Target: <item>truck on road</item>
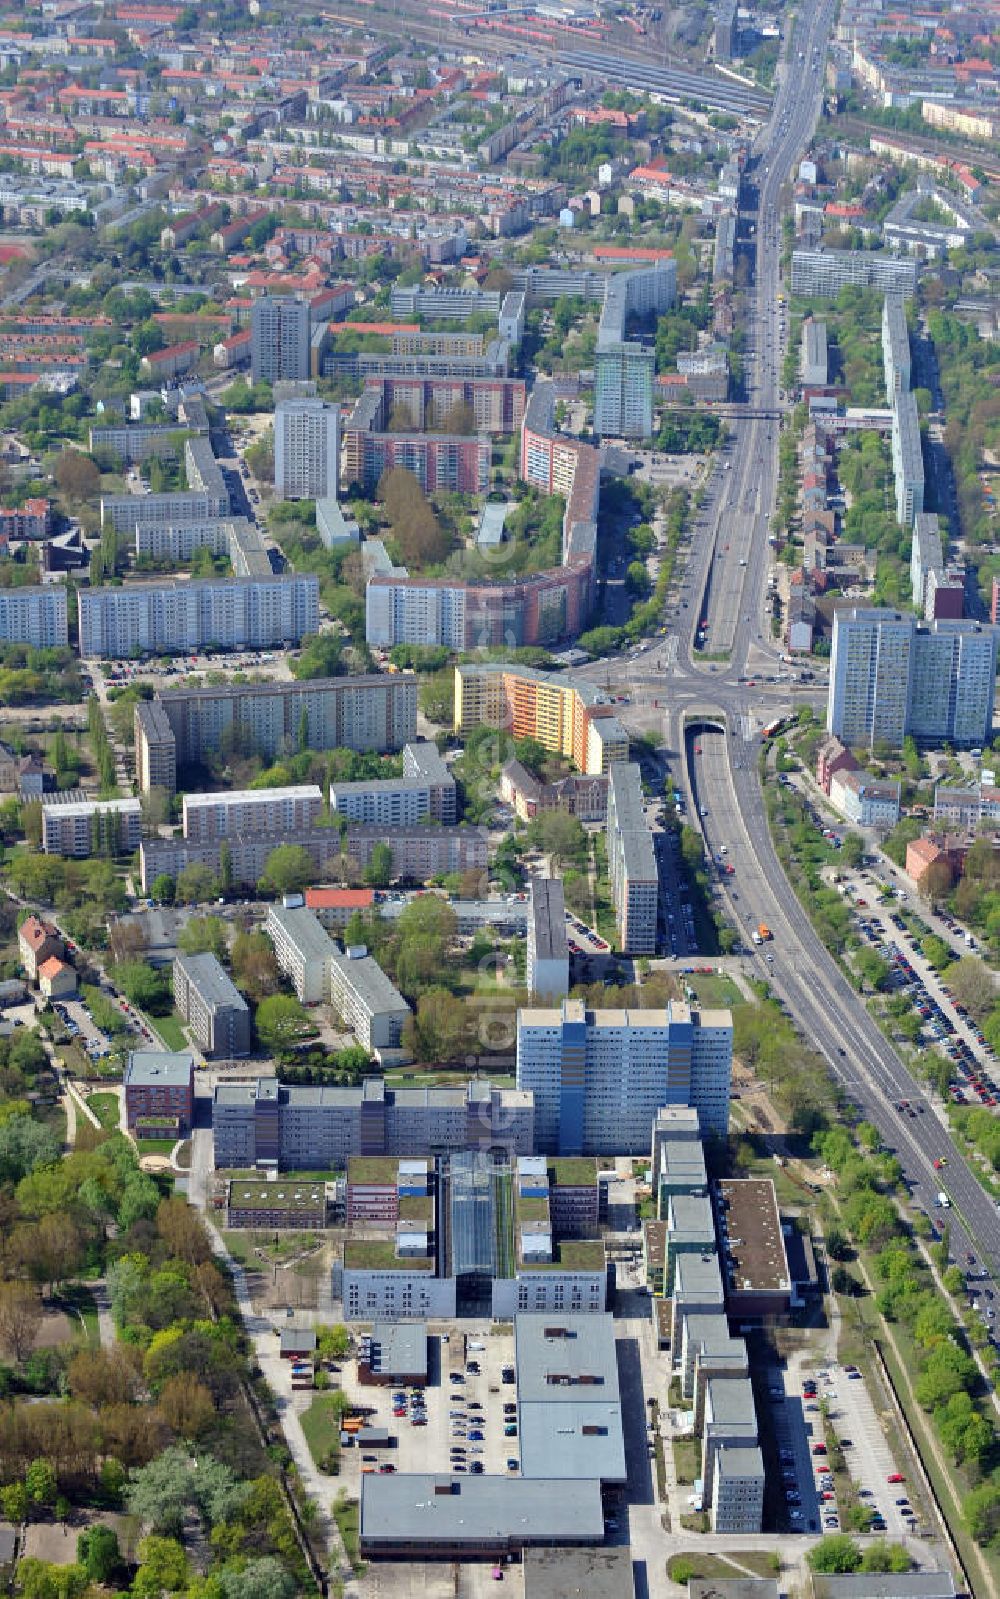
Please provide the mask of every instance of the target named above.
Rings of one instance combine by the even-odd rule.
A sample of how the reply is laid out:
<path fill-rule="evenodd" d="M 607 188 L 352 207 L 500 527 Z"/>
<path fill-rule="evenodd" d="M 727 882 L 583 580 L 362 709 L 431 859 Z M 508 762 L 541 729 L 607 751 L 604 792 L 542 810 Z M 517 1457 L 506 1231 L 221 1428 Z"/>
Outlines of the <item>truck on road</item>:
<path fill-rule="evenodd" d="M 936 1196 L 936 1203 L 941 1208 L 950 1208 L 950 1200 L 947 1194 L 943 1191 L 939 1191 Z"/>
<path fill-rule="evenodd" d="M 757 932 L 759 936 L 759 942 L 764 942 L 772 939 L 772 934 L 767 924 L 762 922 L 758 924 Z"/>

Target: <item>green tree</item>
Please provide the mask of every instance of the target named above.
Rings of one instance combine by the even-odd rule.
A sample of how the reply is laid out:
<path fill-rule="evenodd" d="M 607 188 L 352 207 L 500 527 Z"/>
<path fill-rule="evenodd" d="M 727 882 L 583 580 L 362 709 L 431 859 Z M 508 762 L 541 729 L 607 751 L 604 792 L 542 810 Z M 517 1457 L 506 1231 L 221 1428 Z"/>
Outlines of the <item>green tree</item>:
<path fill-rule="evenodd" d="M 44 1458 L 36 1458 L 29 1465 L 25 1473 L 25 1487 L 30 1501 L 36 1506 L 49 1506 L 54 1504 L 58 1489 L 56 1473 L 50 1461 Z"/>
<path fill-rule="evenodd" d="M 271 1053 L 279 1053 L 289 1050 L 313 1033 L 314 1029 L 307 1012 L 297 999 L 289 995 L 276 994 L 263 999 L 257 1007 L 255 1022 L 258 1037 L 262 1045 Z"/>
<path fill-rule="evenodd" d="M 117 1535 L 112 1527 L 99 1523 L 82 1532 L 77 1539 L 77 1562 L 85 1569 L 89 1581 L 101 1585 L 110 1585 L 121 1564 L 121 1556 Z"/>
<path fill-rule="evenodd" d="M 1000 1533 L 1000 1482 L 989 1480 L 972 1489 L 966 1496 L 964 1504 L 964 1514 L 970 1533 L 978 1544 L 986 1546 L 993 1543 Z"/>
<path fill-rule="evenodd" d="M 161 1599 L 164 1593 L 179 1593 L 187 1587 L 189 1578 L 187 1559 L 182 1545 L 172 1537 L 148 1536 L 140 1542 L 138 1551 L 140 1563 L 131 1591 L 134 1599 Z"/>
<path fill-rule="evenodd" d="M 162 872 L 152 882 L 150 892 L 153 899 L 159 904 L 171 905 L 174 901 L 176 890 L 176 882 L 173 876 Z"/>
<path fill-rule="evenodd" d="M 301 651 L 292 664 L 293 675 L 300 680 L 322 679 L 337 676 L 343 671 L 341 635 L 331 632 L 316 635 L 308 635 L 303 638 Z M 302 714 L 306 717 L 306 740 L 299 745 L 300 749 L 308 748 L 308 713 L 305 707 Z M 300 721 L 300 739 L 302 730 Z"/>
<path fill-rule="evenodd" d="M 220 960 L 225 958 L 228 946 L 228 932 L 226 922 L 215 914 L 191 919 L 182 928 L 178 936 L 178 946 L 184 953 L 193 954 L 208 952 L 213 954 Z"/>
<path fill-rule="evenodd" d="M 393 869 L 393 853 L 391 847 L 387 844 L 380 842 L 373 846 L 364 875 L 366 883 L 371 887 L 384 888 L 392 881 Z"/>
<path fill-rule="evenodd" d="M 315 869 L 308 851 L 303 846 L 288 844 L 277 845 L 267 858 L 264 871 L 258 885 L 262 892 L 278 895 L 302 890 L 314 879 Z"/>
<path fill-rule="evenodd" d="M 862 1556 L 860 1548 L 851 1538 L 844 1534 L 832 1534 L 821 1539 L 807 1554 L 807 1561 L 812 1571 L 827 1574 L 847 1574 L 858 1570 L 861 1564 Z"/>
<path fill-rule="evenodd" d="M 905 1547 L 897 1543 L 891 1544 L 881 1539 L 869 1545 L 862 1555 L 860 1570 L 870 1573 L 905 1573 L 912 1569 L 913 1561 Z"/>
<path fill-rule="evenodd" d="M 169 978 L 166 973 L 136 959 L 113 964 L 109 969 L 109 974 L 117 989 L 134 1005 L 155 1015 L 167 1014 L 171 1007 L 171 992 Z"/>
<path fill-rule="evenodd" d="M 176 879 L 176 901 L 181 904 L 194 904 L 210 902 L 217 898 L 219 885 L 215 874 L 207 867 L 196 864 L 191 864 L 181 870 Z"/>

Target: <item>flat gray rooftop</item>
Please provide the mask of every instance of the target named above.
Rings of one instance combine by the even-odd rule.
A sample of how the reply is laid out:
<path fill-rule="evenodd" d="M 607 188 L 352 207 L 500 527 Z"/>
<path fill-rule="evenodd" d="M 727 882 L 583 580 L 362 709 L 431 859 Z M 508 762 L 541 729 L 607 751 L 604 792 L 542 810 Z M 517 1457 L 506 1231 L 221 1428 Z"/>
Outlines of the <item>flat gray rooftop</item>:
<path fill-rule="evenodd" d="M 190 1080 L 193 1067 L 193 1056 L 188 1052 L 173 1052 L 136 1050 L 130 1053 L 124 1077 L 125 1087 L 151 1087 L 186 1086 Z"/>
<path fill-rule="evenodd" d="M 559 879 L 534 878 L 531 882 L 529 902 L 536 958 L 545 960 L 567 958 L 568 950 L 563 885 Z"/>
<path fill-rule="evenodd" d="M 229 1006 L 238 1011 L 247 1011 L 246 1002 L 224 970 L 215 955 L 206 952 L 192 955 L 179 953 L 175 956 L 174 967 L 180 967 L 204 1002 L 211 1007 Z"/>
<path fill-rule="evenodd" d="M 516 1548 L 525 1543 L 593 1543 L 603 1541 L 604 1519 L 599 1481 L 529 1480 L 519 1477 L 398 1474 L 361 1477 L 360 1538 L 366 1552 L 377 1553 L 380 1546 L 467 1545 L 472 1549 L 503 1544 Z"/>
<path fill-rule="evenodd" d="M 598 1549 L 531 1549 L 524 1551 L 523 1566 L 525 1599 L 634 1599 L 635 1592 L 630 1551 L 625 1545 Z"/>
<path fill-rule="evenodd" d="M 519 1412 L 521 1473 L 526 1478 L 554 1477 L 577 1480 L 595 1477 L 604 1482 L 623 1482 L 627 1475 L 625 1459 L 614 1322 L 610 1315 L 519 1314 L 514 1321 Z"/>

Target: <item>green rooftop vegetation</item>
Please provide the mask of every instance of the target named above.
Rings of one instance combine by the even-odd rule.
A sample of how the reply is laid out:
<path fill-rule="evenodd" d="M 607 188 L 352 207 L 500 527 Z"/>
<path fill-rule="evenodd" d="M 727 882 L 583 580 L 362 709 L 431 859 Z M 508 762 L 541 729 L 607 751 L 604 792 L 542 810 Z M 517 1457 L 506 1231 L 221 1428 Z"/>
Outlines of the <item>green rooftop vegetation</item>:
<path fill-rule="evenodd" d="M 403 1195 L 398 1202 L 398 1213 L 401 1220 L 418 1220 L 430 1223 L 433 1218 L 433 1201 L 431 1195 Z"/>
<path fill-rule="evenodd" d="M 597 1185 L 597 1161 L 587 1157 L 558 1157 L 549 1161 L 548 1166 L 550 1181 L 558 1185 L 569 1186 Z"/>
<path fill-rule="evenodd" d="M 516 1208 L 518 1220 L 522 1222 L 536 1222 L 547 1221 L 550 1215 L 549 1202 L 540 1196 L 518 1196 L 516 1200 Z"/>
<path fill-rule="evenodd" d="M 602 1270 L 606 1263 L 604 1245 L 598 1240 L 566 1240 L 553 1246 L 553 1259 L 549 1262 L 537 1262 L 524 1263 L 522 1269 L 531 1270 L 577 1272 L 593 1272 Z"/>
<path fill-rule="evenodd" d="M 272 1183 L 237 1181 L 230 1182 L 228 1203 L 230 1209 L 258 1209 L 296 1211 L 314 1211 L 325 1203 L 325 1192 L 322 1185 L 296 1183 L 285 1180 Z"/>
<path fill-rule="evenodd" d="M 348 1183 L 365 1184 L 395 1184 L 399 1165 L 398 1159 L 394 1157 L 360 1156 L 350 1158 L 348 1162 Z"/>
<path fill-rule="evenodd" d="M 347 1269 L 366 1270 L 433 1271 L 434 1263 L 432 1257 L 412 1257 L 402 1258 L 397 1255 L 394 1240 L 356 1239 L 345 1242 L 344 1263 Z"/>

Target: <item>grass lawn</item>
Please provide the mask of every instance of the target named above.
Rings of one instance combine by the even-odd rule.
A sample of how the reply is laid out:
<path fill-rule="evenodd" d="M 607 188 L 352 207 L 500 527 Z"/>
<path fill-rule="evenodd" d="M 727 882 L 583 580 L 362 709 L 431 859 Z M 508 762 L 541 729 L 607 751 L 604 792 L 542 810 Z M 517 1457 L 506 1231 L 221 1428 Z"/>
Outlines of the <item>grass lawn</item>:
<path fill-rule="evenodd" d="M 686 1585 L 688 1577 L 716 1580 L 743 1576 L 740 1566 L 748 1567 L 762 1576 L 774 1576 L 780 1565 L 779 1556 L 768 1551 L 735 1551 L 731 1557 L 693 1550 L 672 1556 L 667 1561 L 667 1573 L 671 1580 Z"/>
<path fill-rule="evenodd" d="M 161 1138 L 141 1139 L 137 1140 L 137 1149 L 140 1156 L 147 1155 L 169 1155 L 178 1140 L 174 1137 L 169 1138 Z"/>
<path fill-rule="evenodd" d="M 159 1017 L 145 1017 L 147 1024 L 159 1034 L 167 1048 L 172 1051 L 181 1051 L 190 1048 L 181 1020 L 174 1011 L 167 1015 Z"/>
<path fill-rule="evenodd" d="M 674 1438 L 672 1444 L 676 1477 L 679 1484 L 693 1484 L 700 1473 L 701 1459 L 701 1452 L 696 1440 L 684 1438 Z"/>
<path fill-rule="evenodd" d="M 679 980 L 694 990 L 697 1004 L 705 1008 L 731 1008 L 745 1003 L 744 996 L 736 984 L 728 976 L 715 974 L 709 975 L 678 973 Z"/>
<path fill-rule="evenodd" d="M 103 1128 L 111 1130 L 117 1130 L 119 1123 L 120 1100 L 118 1096 L 112 1093 L 103 1092 L 90 1095 L 87 1101 L 88 1106 L 98 1118 Z"/>
<path fill-rule="evenodd" d="M 82 1332 L 88 1344 L 95 1348 L 99 1346 L 100 1339 L 97 1308 L 91 1290 L 80 1284 L 71 1284 L 64 1288 L 53 1302 L 66 1313 L 75 1326 L 79 1329 L 82 1319 Z"/>
<path fill-rule="evenodd" d="M 340 1444 L 340 1423 L 343 1407 L 340 1394 L 319 1393 L 301 1416 L 302 1429 L 315 1463 L 322 1470 L 336 1470 L 336 1458 L 339 1454 Z"/>
<path fill-rule="evenodd" d="M 349 1560 L 356 1575 L 360 1575 L 365 1569 L 364 1563 L 358 1559 L 359 1537 L 359 1505 L 357 1501 L 350 1500 L 342 1492 L 333 1504 L 333 1513 L 342 1537 Z"/>

